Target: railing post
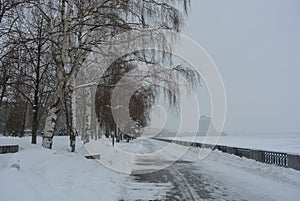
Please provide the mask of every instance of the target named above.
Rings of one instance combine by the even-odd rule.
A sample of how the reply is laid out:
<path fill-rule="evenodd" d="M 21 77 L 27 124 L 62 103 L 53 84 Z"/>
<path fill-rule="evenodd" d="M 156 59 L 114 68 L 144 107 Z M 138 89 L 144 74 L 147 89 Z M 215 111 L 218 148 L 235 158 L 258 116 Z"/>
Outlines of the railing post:
<path fill-rule="evenodd" d="M 300 156 L 298 155 L 296 155 L 288 154 L 287 161 L 288 159 L 288 166 L 286 167 L 292 168 L 298 170 L 300 170 Z"/>
<path fill-rule="evenodd" d="M 262 162 L 264 161 L 264 152 L 259 150 L 250 150 L 250 159 L 253 159 L 257 161 Z"/>

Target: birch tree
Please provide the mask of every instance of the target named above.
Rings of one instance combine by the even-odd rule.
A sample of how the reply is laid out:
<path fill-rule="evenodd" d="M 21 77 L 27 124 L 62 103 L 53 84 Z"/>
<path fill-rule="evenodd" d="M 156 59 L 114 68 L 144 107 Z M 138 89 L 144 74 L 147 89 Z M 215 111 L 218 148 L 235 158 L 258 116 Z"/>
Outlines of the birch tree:
<path fill-rule="evenodd" d="M 125 1 L 117 0 L 111 0 L 107 1 L 95 0 L 88 1 L 80 0 L 68 0 L 50 1 L 46 0 L 26 1 L 0 0 L 0 18 L 1 28 L 4 32 L 5 37 L 9 33 L 10 37 L 17 39 L 22 39 L 23 48 L 31 50 L 30 46 L 36 50 L 38 56 L 46 48 L 45 41 L 49 41 L 49 46 L 47 52 L 49 51 L 53 67 L 55 65 L 55 93 L 53 97 L 53 102 L 50 108 L 46 119 L 43 143 L 44 148 L 51 148 L 53 136 L 58 114 L 61 110 L 68 90 L 71 95 L 71 99 L 74 99 L 74 82 L 87 56 L 95 45 L 99 44 L 108 40 L 112 37 L 120 33 L 131 30 L 137 30 L 146 28 L 159 29 L 169 29 L 177 31 L 181 30 L 183 23 L 183 13 L 187 12 L 188 0 L 175 1 L 159 0 L 145 0 L 141 1 L 135 0 L 129 0 Z M 21 30 L 16 24 L 20 16 L 14 14 L 21 12 L 32 12 L 33 10 L 38 18 L 37 22 L 41 29 L 30 35 L 37 37 L 28 37 L 28 33 Z M 71 131 L 70 142 L 71 151 L 75 151 L 75 121 L 71 119 L 73 123 Z M 42 66 L 40 56 L 30 57 L 30 50 L 27 56 L 35 62 L 34 67 Z M 36 108 L 37 99 L 35 93 L 32 106 Z M 24 26 L 32 25 L 32 22 L 24 20 Z M 36 82 L 34 88 L 40 88 Z M 35 43 L 36 46 L 31 46 L 30 42 Z M 104 52 L 104 54 L 111 54 L 114 52 Z M 36 81 L 40 75 L 35 74 Z M 1 41 L 4 37 L 1 31 Z M 70 113 L 75 113 L 72 108 Z M 21 41 L 15 40 L 16 44 Z M 71 114 L 70 119 L 75 116 Z M 32 142 L 35 143 L 34 136 Z M 2 29 L 4 23 L 6 26 Z M 45 36 L 41 33 L 47 33 Z"/>
<path fill-rule="evenodd" d="M 24 49 L 32 47 L 38 52 L 39 56 L 46 48 L 49 54 L 51 63 L 54 67 L 55 79 L 53 101 L 49 108 L 45 124 L 43 143 L 44 148 L 52 148 L 54 130 L 59 112 L 63 109 L 65 100 L 68 100 L 67 96 L 70 96 L 71 105 L 69 119 L 71 129 L 70 138 L 70 150 L 75 151 L 76 122 L 74 119 L 75 108 L 71 108 L 74 102 L 75 92 L 75 80 L 80 70 L 85 67 L 83 65 L 87 56 L 95 46 L 104 42 L 108 41 L 115 36 L 121 33 L 132 30 L 139 30 L 147 28 L 153 30 L 163 29 L 172 30 L 179 32 L 182 28 L 184 24 L 184 17 L 188 10 L 189 0 L 176 0 L 172 1 L 166 0 L 92 0 L 88 1 L 84 0 L 60 0 L 56 1 L 44 0 L 23 0 L 0 0 L 0 16 L 1 30 L 4 30 L 4 36 L 1 31 L 0 38 L 6 37 L 7 33 L 11 36 L 15 38 L 16 43 L 21 42 L 16 39 L 26 39 L 22 44 Z M 38 30 L 29 37 L 27 32 L 20 31 L 17 23 L 20 16 L 14 14 L 32 12 L 38 17 L 36 21 L 40 28 L 40 33 Z M 140 56 L 130 57 L 139 61 L 147 62 L 154 55 L 148 54 L 141 54 Z M 30 56 L 30 51 L 28 57 L 34 61 L 34 66 L 44 66 L 40 62 L 43 57 L 37 56 Z M 30 20 L 23 20 L 25 27 L 34 25 Z M 114 54 L 114 51 L 103 51 L 102 54 L 107 55 Z M 32 106 L 36 107 L 36 98 L 34 98 Z M 166 56 L 163 52 L 158 58 L 163 58 Z M 161 35 L 156 36 L 162 38 L 168 37 Z M 1 28 L 4 23 L 6 25 L 4 29 Z M 40 88 L 35 82 L 35 88 Z M 31 41 L 36 46 L 31 46 Z M 163 48 L 168 48 L 162 44 Z M 12 45 L 10 45 L 4 48 L 8 48 Z"/>
<path fill-rule="evenodd" d="M 139 1 L 135 0 L 127 1 L 114 0 L 108 1 L 101 1 L 62 0 L 55 2 L 49 1 L 39 1 L 34 3 L 48 23 L 48 30 L 50 34 L 51 48 L 52 56 L 56 66 L 56 82 L 54 100 L 47 117 L 44 134 L 43 145 L 46 148 L 51 148 L 54 129 L 57 120 L 57 116 L 62 107 L 65 92 L 67 88 L 72 91 L 74 89 L 71 80 L 75 79 L 88 53 L 91 51 L 92 47 L 119 33 L 130 30 L 150 27 L 155 28 L 164 28 L 179 31 L 182 26 L 182 13 L 176 8 L 182 8 L 182 10 L 187 11 L 188 3 L 186 0 L 170 2 L 171 1 L 161 1 L 147 0 Z M 73 127 L 70 135 L 75 135 L 76 131 Z M 74 147 L 75 142 L 71 140 L 70 145 Z M 72 147 L 71 151 L 75 151 Z"/>

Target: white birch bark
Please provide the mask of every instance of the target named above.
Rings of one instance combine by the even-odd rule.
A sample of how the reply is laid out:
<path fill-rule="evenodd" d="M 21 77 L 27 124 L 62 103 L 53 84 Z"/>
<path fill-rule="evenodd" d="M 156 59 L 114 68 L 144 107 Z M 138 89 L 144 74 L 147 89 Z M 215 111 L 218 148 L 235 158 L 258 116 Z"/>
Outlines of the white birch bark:
<path fill-rule="evenodd" d="M 99 130 L 99 126 L 97 122 L 97 118 L 96 120 L 95 131 L 95 140 L 98 140 L 100 137 Z"/>
<path fill-rule="evenodd" d="M 51 107 L 48 113 L 48 115 L 46 119 L 44 131 L 42 146 L 45 148 L 50 149 L 52 149 L 53 139 L 55 126 L 58 118 L 58 114 L 61 109 L 61 106 L 62 102 L 61 97 L 63 97 L 64 87 L 63 89 L 64 83 L 64 78 L 63 74 L 61 70 L 57 70 L 57 77 L 56 88 L 56 92 L 54 96 L 54 103 Z"/>
<path fill-rule="evenodd" d="M 70 40 L 70 35 L 68 32 L 69 29 L 70 31 L 72 11 L 73 1 L 71 0 L 66 8 L 66 4 L 62 4 L 62 9 L 67 8 L 66 13 L 60 17 L 63 19 L 65 19 L 61 25 L 65 29 L 61 30 L 63 35 L 63 40 L 59 42 L 61 42 L 61 49 L 52 49 L 54 55 L 59 51 L 61 55 L 61 62 L 57 62 L 56 79 L 56 91 L 54 99 L 54 103 L 50 109 L 47 116 L 46 121 L 44 132 L 43 141 L 42 146 L 51 150 L 53 142 L 54 131 L 58 116 L 58 114 L 61 108 L 62 102 L 66 88 L 68 77 L 64 76 L 64 66 L 67 62 L 67 54 L 70 47 L 69 38 Z M 49 30 L 52 31 L 53 27 L 52 21 L 50 18 L 49 25 Z M 51 40 L 55 41 L 52 35 L 51 36 Z"/>
<path fill-rule="evenodd" d="M 45 126 L 43 139 L 42 144 L 43 147 L 48 149 L 52 149 L 53 139 L 54 131 L 57 120 L 57 109 L 58 108 L 54 107 L 49 110 L 48 115 L 46 119 L 46 123 Z"/>
<path fill-rule="evenodd" d="M 97 85 L 94 85 L 90 87 L 91 93 L 91 129 L 92 139 L 96 139 L 98 134 L 97 127 L 97 120 L 95 108 L 95 96 L 97 88 Z"/>
<path fill-rule="evenodd" d="M 71 122 L 72 130 L 70 134 L 70 146 L 69 148 L 70 152 L 74 152 L 75 151 L 75 147 L 77 131 L 77 123 L 76 106 L 76 95 L 75 86 L 75 82 L 76 80 L 74 75 L 70 81 L 70 84 L 69 88 L 71 91 Z"/>
<path fill-rule="evenodd" d="M 82 112 L 80 113 L 81 117 L 80 115 L 81 123 L 81 141 L 84 141 L 85 134 L 86 130 L 85 131 L 86 127 L 86 102 L 85 89 L 82 90 L 84 95 L 81 94 L 82 104 L 80 108 Z"/>
<path fill-rule="evenodd" d="M 85 129 L 84 138 L 83 142 L 85 143 L 89 142 L 89 141 L 91 134 L 91 120 L 92 112 L 91 114 L 92 110 L 91 97 L 91 89 L 89 88 L 87 89 L 86 90 L 86 108 L 85 125 Z"/>

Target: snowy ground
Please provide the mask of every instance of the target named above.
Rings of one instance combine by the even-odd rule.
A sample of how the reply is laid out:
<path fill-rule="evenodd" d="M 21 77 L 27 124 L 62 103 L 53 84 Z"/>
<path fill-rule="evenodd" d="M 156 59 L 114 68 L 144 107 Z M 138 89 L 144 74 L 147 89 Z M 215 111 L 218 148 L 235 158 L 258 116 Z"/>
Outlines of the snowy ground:
<path fill-rule="evenodd" d="M 246 148 L 253 149 L 280 152 L 296 154 L 300 154 L 300 133 L 288 133 L 284 134 L 265 134 L 233 135 L 229 135 L 221 136 L 217 144 L 222 145 L 234 147 Z M 177 137 L 178 140 L 187 141 L 204 142 L 205 138 L 198 135 L 195 139 L 193 137 L 187 136 L 185 137 Z M 160 138 L 173 139 L 173 137 L 164 136 L 160 136 Z M 189 135 L 191 134 L 186 134 Z"/>
<path fill-rule="evenodd" d="M 85 159 L 81 153 L 85 151 L 80 148 L 81 144 L 77 142 L 78 153 L 70 153 L 66 151 L 68 143 L 68 138 L 64 137 L 55 137 L 53 150 L 42 149 L 41 145 L 31 145 L 29 137 L 21 138 L 12 138 L 0 137 L 0 144 L 20 144 L 20 152 L 13 154 L 4 154 L 0 155 L 0 200 L 11 201 L 42 201 L 73 200 L 71 201 L 116 200 L 122 199 L 123 190 L 119 184 L 123 182 L 128 176 L 117 173 L 100 165 L 97 161 Z"/>
<path fill-rule="evenodd" d="M 197 168 L 192 171 L 203 173 L 208 176 L 210 182 L 218 184 L 224 188 L 227 188 L 226 193 L 231 196 L 230 200 L 234 199 L 239 200 L 299 200 L 300 192 L 300 172 L 295 170 L 261 163 L 253 160 L 242 158 L 236 156 L 223 153 L 219 151 L 213 151 L 208 157 L 203 160 L 200 160 L 195 163 Z M 198 151 L 193 148 L 191 152 L 185 156 L 190 159 L 196 157 Z"/>
<path fill-rule="evenodd" d="M 300 194 L 300 171 L 261 163 L 255 161 L 216 151 L 211 152 L 208 157 L 203 160 L 198 159 L 199 150 L 196 148 L 191 148 L 180 160 L 174 163 L 169 167 L 163 170 L 156 172 L 139 175 L 133 174 L 137 183 L 132 182 L 127 189 L 131 199 L 144 199 L 146 200 L 155 198 L 173 200 L 251 200 L 299 200 Z M 164 142 L 146 139 L 138 139 L 128 144 L 124 143 L 116 144 L 116 148 L 120 153 L 120 149 L 127 152 L 138 154 L 155 152 L 166 146 Z M 154 161 L 146 160 L 138 156 L 133 159 L 131 157 L 131 162 L 135 160 L 135 165 L 132 166 L 133 171 L 139 172 L 141 168 L 150 168 L 157 167 L 157 163 L 163 163 L 163 159 Z M 158 193 L 156 197 L 148 197 L 152 192 Z M 139 182 L 143 185 L 149 184 L 146 188 L 140 188 Z M 177 145 L 179 148 L 183 146 Z"/>
<path fill-rule="evenodd" d="M 39 145 L 30 145 L 30 138 L 12 138 L 0 137 L 0 144 L 20 144 L 20 152 L 13 154 L 0 154 L 0 200 L 20 200 L 24 201 L 45 200 L 86 200 L 91 201 L 108 200 L 148 200 L 152 199 L 189 200 L 299 200 L 300 194 L 300 171 L 265 164 L 216 151 L 211 152 L 208 157 L 203 160 L 198 160 L 198 152 L 197 148 L 192 148 L 178 161 L 167 168 L 159 171 L 145 174 L 135 174 L 136 170 L 151 167 L 156 167 L 158 163 L 164 163 L 164 159 L 159 160 L 145 160 L 142 154 L 155 152 L 165 147 L 168 143 L 147 139 L 138 139 L 129 143 L 121 142 L 113 148 L 110 140 L 102 139 L 98 141 L 93 141 L 86 145 L 89 151 L 95 154 L 100 153 L 102 161 L 88 160 L 83 157 L 87 152 L 78 141 L 76 154 L 65 151 L 69 140 L 65 137 L 55 137 L 53 150 L 45 150 Z M 115 163 L 119 166 L 123 166 L 126 171 L 132 171 L 131 175 L 119 173 L 103 166 Z M 129 154 L 127 158 L 117 153 L 123 152 L 132 153 L 140 153 L 136 158 Z M 180 145 L 175 145 L 181 150 Z"/>

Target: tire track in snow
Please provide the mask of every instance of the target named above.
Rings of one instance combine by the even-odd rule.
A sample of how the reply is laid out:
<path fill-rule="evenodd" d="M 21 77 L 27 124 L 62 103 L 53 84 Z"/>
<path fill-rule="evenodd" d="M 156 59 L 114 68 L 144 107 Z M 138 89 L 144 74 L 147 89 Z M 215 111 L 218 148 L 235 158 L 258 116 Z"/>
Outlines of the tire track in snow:
<path fill-rule="evenodd" d="M 174 170 L 175 175 L 179 176 L 181 178 L 175 177 L 174 178 L 182 180 L 183 181 L 179 183 L 182 183 L 183 182 L 185 186 L 185 188 L 189 194 L 190 200 L 196 201 L 194 200 L 199 200 L 199 197 L 194 190 L 189 184 L 187 180 L 185 178 L 180 172 L 180 171 L 177 170 L 174 165 L 171 165 L 170 168 L 173 172 Z M 180 188 L 184 188 L 182 184 L 180 187 Z"/>

